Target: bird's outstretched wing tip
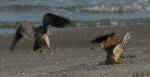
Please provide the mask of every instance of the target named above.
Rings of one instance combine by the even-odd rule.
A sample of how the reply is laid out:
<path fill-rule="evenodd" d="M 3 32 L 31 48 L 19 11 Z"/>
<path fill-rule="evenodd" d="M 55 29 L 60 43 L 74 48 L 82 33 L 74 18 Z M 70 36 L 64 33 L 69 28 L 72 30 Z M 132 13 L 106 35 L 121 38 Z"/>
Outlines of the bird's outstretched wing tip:
<path fill-rule="evenodd" d="M 21 38 L 20 37 L 18 41 L 18 38 L 15 36 L 11 44 L 10 51 L 12 52 L 14 49 L 17 43 Z M 16 40 L 16 38 L 17 38 L 17 39 Z"/>
<path fill-rule="evenodd" d="M 11 44 L 10 51 L 14 51 L 13 50 L 15 47 L 17 43 L 23 36 L 20 31 L 21 27 L 20 25 L 16 30 L 16 32 L 14 36 L 13 40 Z"/>
<path fill-rule="evenodd" d="M 13 38 L 13 40 L 11 44 L 10 50 L 13 51 L 13 49 L 14 49 L 16 45 L 19 41 L 20 40 L 25 36 L 27 37 L 31 37 L 32 36 L 29 36 L 33 34 L 31 33 L 33 30 L 32 26 L 31 26 L 27 28 L 23 27 L 24 26 L 29 26 L 27 25 L 19 25 L 16 30 L 15 34 Z M 28 31 L 29 31 L 29 32 L 28 33 Z"/>

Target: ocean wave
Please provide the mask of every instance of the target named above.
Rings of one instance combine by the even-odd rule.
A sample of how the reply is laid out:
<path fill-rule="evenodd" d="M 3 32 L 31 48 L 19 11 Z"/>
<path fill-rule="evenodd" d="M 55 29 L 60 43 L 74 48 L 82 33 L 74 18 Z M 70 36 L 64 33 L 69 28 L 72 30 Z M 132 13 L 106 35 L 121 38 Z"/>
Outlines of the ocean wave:
<path fill-rule="evenodd" d="M 70 6 L 72 5 L 64 7 L 67 9 L 72 9 L 73 10 L 74 8 L 75 11 L 92 12 L 107 13 L 122 13 L 131 12 L 135 12 L 145 10 L 149 10 L 150 9 L 149 5 L 142 4 L 136 3 L 132 3 L 134 4 L 109 4 L 95 5 L 76 5 L 72 6 L 74 5 Z"/>
<path fill-rule="evenodd" d="M 39 10 L 37 9 L 42 10 L 48 10 L 50 8 L 48 6 L 40 5 L 6 5 L 4 6 L 0 6 L 0 11 L 24 11 L 29 10 L 27 11 L 33 10 L 37 10 L 35 9 Z"/>
<path fill-rule="evenodd" d="M 69 3 L 63 6 L 61 5 L 53 6 L 46 4 L 47 5 L 41 4 L 28 4 L 30 5 L 24 4 L 18 4 L 4 5 L 0 5 L 0 10 L 3 11 L 11 10 L 12 11 L 16 11 L 20 10 L 18 11 L 31 10 L 46 10 L 55 9 L 59 9 L 71 11 L 84 12 L 91 12 L 106 13 L 121 13 L 136 12 L 146 10 L 150 10 L 150 5 L 149 5 L 150 3 L 134 3 L 118 4 L 111 3 L 107 4 L 108 3 L 102 4 L 91 5 L 89 4 L 75 4 Z"/>
<path fill-rule="evenodd" d="M 96 6 L 86 7 L 82 8 L 83 11 L 94 12 L 92 11 L 99 12 L 106 12 L 104 13 L 109 12 L 115 12 L 119 13 L 130 12 L 140 11 L 144 9 L 143 8 L 141 5 L 135 4 L 131 5 L 127 4 L 129 5 L 104 5 Z"/>
<path fill-rule="evenodd" d="M 1 1 L 0 10 L 0 21 L 20 21 L 24 20 L 33 21 L 41 21 L 42 15 L 48 12 L 49 12 L 63 16 L 75 21 L 92 21 L 103 20 L 107 19 L 114 20 L 118 19 L 119 20 L 133 19 L 146 18 L 150 18 L 150 1 L 148 0 L 123 0 L 125 1 L 119 0 L 106 0 L 108 1 L 102 0 L 92 0 L 94 1 L 89 0 L 85 1 L 79 0 L 40 0 L 25 0 L 27 1 L 21 0 L 3 0 Z M 119 23 L 115 21 L 111 22 L 106 21 L 104 22 L 100 22 L 103 24 L 117 24 Z"/>
<path fill-rule="evenodd" d="M 122 26 L 127 26 L 141 24 L 145 24 L 149 23 L 150 19 L 150 18 L 141 18 L 137 19 L 126 19 L 122 20 L 124 19 L 116 20 L 106 19 L 94 21 L 95 22 L 88 22 L 90 21 L 86 22 L 77 22 L 72 26 L 75 27 L 85 28 L 88 27 L 97 27 L 101 28 L 106 27 Z"/>

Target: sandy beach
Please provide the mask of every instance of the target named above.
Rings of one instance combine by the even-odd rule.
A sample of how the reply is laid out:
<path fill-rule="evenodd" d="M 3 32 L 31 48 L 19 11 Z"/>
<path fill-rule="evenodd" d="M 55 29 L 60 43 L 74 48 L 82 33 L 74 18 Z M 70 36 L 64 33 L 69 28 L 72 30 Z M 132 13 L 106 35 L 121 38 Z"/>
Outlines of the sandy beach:
<path fill-rule="evenodd" d="M 149 49 L 150 43 L 150 35 L 149 37 L 150 29 L 150 24 L 141 24 L 133 27 L 133 33 L 131 38 L 128 42 L 126 46 L 128 51 L 123 53 L 123 59 L 122 57 L 123 63 L 121 64 L 109 65 L 105 65 L 104 63 L 106 55 L 105 51 L 104 50 L 100 48 L 99 44 L 91 44 L 91 40 L 98 36 L 113 32 L 117 33 L 118 36 L 123 37 L 126 33 L 126 32 L 130 30 L 131 26 L 118 26 L 102 28 L 96 28 L 92 27 L 84 28 L 80 28 L 62 29 L 56 31 L 52 31 L 53 34 L 51 38 L 51 44 L 53 48 L 53 54 L 49 57 L 47 49 L 44 49 L 44 51 L 43 55 L 40 55 L 36 52 L 32 51 L 33 40 L 22 39 L 14 50 L 13 52 L 9 52 L 10 44 L 12 41 L 13 35 L 1 36 L 0 37 L 0 77 L 150 77 L 150 51 L 149 53 L 150 47 Z M 42 59 L 41 60 L 41 56 L 44 58 Z"/>

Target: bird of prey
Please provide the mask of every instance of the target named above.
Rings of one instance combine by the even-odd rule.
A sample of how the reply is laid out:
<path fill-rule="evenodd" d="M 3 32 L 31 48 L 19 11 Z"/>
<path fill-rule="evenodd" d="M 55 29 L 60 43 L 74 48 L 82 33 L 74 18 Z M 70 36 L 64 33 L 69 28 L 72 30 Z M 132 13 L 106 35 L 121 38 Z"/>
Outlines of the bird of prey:
<path fill-rule="evenodd" d="M 40 49 L 44 47 L 42 46 L 46 46 L 48 49 L 50 53 L 51 51 L 50 42 L 49 38 L 49 34 L 50 36 L 51 34 L 48 30 L 49 25 L 55 27 L 62 28 L 66 26 L 68 24 L 70 24 L 70 20 L 67 18 L 57 15 L 50 13 L 46 13 L 43 18 L 42 25 L 41 25 L 37 27 L 32 26 L 32 25 L 27 23 L 25 24 L 21 24 L 16 30 L 16 31 L 13 41 L 11 45 L 11 49 L 9 50 L 13 51 L 13 50 L 18 42 L 20 42 L 18 41 L 22 39 L 21 38 L 25 37 L 29 39 L 31 39 L 31 37 L 32 37 L 36 38 L 34 40 L 33 50 L 35 51 Z M 39 51 L 42 52 L 42 50 Z"/>
<path fill-rule="evenodd" d="M 101 36 L 93 40 L 92 43 L 101 43 L 101 48 L 103 48 L 106 52 L 107 53 L 106 58 L 106 64 L 120 64 L 121 62 L 121 58 L 120 58 L 122 54 L 125 49 L 124 45 L 125 45 L 130 38 L 131 36 L 130 32 L 126 32 L 128 33 L 123 37 L 125 38 L 122 39 L 115 35 L 115 33 L 113 33 L 106 35 Z"/>
<path fill-rule="evenodd" d="M 117 35 L 116 37 L 116 33 L 112 33 L 104 35 L 98 37 L 91 41 L 92 44 L 96 43 L 100 43 L 100 47 L 104 49 L 106 52 L 107 53 L 106 58 L 106 64 L 113 64 L 114 59 L 113 61 L 112 57 L 113 53 L 113 49 L 120 41 L 120 39 Z"/>

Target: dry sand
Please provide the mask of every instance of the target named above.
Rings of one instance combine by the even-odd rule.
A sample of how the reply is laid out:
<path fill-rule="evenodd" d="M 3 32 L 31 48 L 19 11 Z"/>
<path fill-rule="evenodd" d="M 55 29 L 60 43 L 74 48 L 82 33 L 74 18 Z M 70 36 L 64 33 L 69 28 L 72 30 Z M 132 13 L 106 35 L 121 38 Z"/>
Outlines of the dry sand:
<path fill-rule="evenodd" d="M 126 32 L 130 30 L 130 26 L 102 28 L 75 28 L 66 30 L 52 31 L 53 35 L 51 38 L 52 42 L 51 42 L 53 49 L 53 53 L 50 57 L 47 53 L 47 51 L 45 48 L 43 55 L 40 55 L 36 52 L 32 51 L 33 40 L 30 40 L 22 39 L 17 46 L 13 52 L 9 52 L 10 42 L 11 44 L 12 39 L 12 35 L 8 36 L 1 36 L 0 39 L 0 77 L 150 77 L 150 47 L 149 49 L 150 43 L 150 34 L 149 36 L 150 30 L 150 24 L 140 24 L 143 26 L 135 26 L 134 28 L 134 32 L 131 38 L 126 46 L 128 48 L 128 52 L 123 53 L 123 64 L 109 65 L 102 64 L 104 63 L 106 54 L 104 50 L 99 47 L 99 44 L 95 44 L 93 45 L 89 42 L 96 37 L 107 33 L 115 32 L 120 36 L 122 37 Z M 45 58 L 41 59 L 42 56 Z"/>

